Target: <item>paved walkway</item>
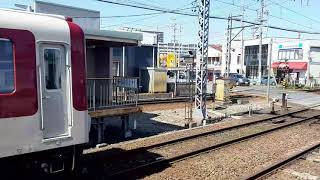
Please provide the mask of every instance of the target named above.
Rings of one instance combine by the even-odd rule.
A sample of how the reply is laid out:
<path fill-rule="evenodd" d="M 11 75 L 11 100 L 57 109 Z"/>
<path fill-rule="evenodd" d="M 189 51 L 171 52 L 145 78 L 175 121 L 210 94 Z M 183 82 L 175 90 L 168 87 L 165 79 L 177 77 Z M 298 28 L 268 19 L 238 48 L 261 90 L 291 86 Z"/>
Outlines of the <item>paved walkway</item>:
<path fill-rule="evenodd" d="M 306 106 L 320 105 L 320 96 L 319 94 L 303 92 L 301 91 L 288 90 L 284 90 L 280 88 L 275 87 L 271 87 L 270 90 L 270 98 L 276 98 L 281 99 L 282 97 L 282 93 L 287 93 L 288 95 L 288 100 L 290 103 L 294 103 Z M 254 86 L 244 87 L 240 86 L 242 87 L 236 87 L 233 91 L 233 92 L 237 92 L 247 94 L 262 96 L 266 96 L 267 86 Z"/>

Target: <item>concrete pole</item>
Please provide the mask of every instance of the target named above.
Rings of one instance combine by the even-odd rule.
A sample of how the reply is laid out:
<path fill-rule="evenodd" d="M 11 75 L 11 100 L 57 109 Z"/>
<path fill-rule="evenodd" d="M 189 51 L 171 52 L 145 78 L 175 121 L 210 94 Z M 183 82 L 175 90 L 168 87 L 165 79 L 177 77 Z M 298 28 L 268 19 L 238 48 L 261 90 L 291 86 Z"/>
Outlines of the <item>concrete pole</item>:
<path fill-rule="evenodd" d="M 272 54 L 273 38 L 271 38 L 270 47 L 269 49 L 270 53 L 269 51 L 268 68 L 268 73 L 267 88 L 267 102 L 269 105 L 270 91 L 270 82 L 271 68 Z"/>
<path fill-rule="evenodd" d="M 228 70 L 227 74 L 229 79 L 230 70 L 230 66 L 232 58 L 231 56 L 232 44 L 232 40 L 231 42 L 232 36 L 232 27 L 233 27 L 232 23 L 233 19 L 232 20 L 232 15 L 231 13 L 230 20 L 230 24 L 229 39 L 230 42 L 229 43 L 229 47 L 228 62 Z"/>
<path fill-rule="evenodd" d="M 176 61 L 177 57 L 176 52 L 176 29 L 177 31 L 176 27 L 177 25 L 175 22 L 173 25 L 173 51 L 175 63 L 175 66 L 173 67 L 176 67 Z"/>
<path fill-rule="evenodd" d="M 180 23 L 179 28 L 179 45 L 178 60 L 178 67 L 180 67 L 180 59 L 181 57 L 180 56 L 182 52 L 181 51 L 182 49 L 181 48 L 182 34 L 182 27 Z"/>
<path fill-rule="evenodd" d="M 242 60 L 241 65 L 241 70 L 240 74 L 245 74 L 244 69 L 244 59 L 245 57 L 244 52 L 245 54 L 244 47 L 244 30 L 242 30 L 241 35 L 241 62 Z M 243 24 L 245 10 L 244 8 L 244 4 L 243 0 L 242 1 L 242 12 L 241 25 L 243 28 L 244 22 Z"/>
<path fill-rule="evenodd" d="M 262 40 L 263 28 L 262 30 L 263 26 L 263 22 L 264 6 L 264 0 L 259 0 L 261 1 L 261 6 L 260 19 L 260 23 L 259 27 L 260 31 L 259 39 L 260 37 L 259 48 L 259 54 L 258 58 L 259 62 L 258 73 L 258 84 L 261 84 L 262 72 Z"/>

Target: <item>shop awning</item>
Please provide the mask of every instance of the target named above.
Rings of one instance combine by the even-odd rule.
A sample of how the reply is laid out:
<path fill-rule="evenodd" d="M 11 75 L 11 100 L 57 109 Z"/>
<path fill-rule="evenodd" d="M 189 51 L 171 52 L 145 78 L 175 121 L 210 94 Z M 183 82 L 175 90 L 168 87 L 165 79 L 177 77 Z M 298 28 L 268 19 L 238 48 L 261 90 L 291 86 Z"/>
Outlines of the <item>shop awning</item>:
<path fill-rule="evenodd" d="M 272 68 L 287 68 L 295 70 L 307 70 L 307 62 L 273 62 L 272 64 Z"/>

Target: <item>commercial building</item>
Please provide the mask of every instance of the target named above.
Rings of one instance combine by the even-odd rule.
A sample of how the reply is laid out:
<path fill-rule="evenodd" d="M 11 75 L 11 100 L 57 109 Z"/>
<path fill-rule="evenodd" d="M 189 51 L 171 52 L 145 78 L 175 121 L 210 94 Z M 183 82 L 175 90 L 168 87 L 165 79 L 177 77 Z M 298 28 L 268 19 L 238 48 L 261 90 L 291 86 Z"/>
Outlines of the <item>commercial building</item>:
<path fill-rule="evenodd" d="M 303 84 L 307 84 L 311 83 L 320 84 L 320 40 L 310 40 L 288 39 L 274 39 L 272 49 L 272 68 L 276 78 L 280 80 L 284 77 L 286 73 L 289 73 L 292 79 L 296 80 L 297 83 Z"/>
<path fill-rule="evenodd" d="M 262 42 L 262 59 L 261 63 L 262 67 L 261 70 L 262 76 L 267 76 L 269 64 L 271 67 L 271 75 L 275 77 L 278 82 L 280 82 L 287 76 L 289 76 L 291 81 L 302 84 L 308 84 L 312 82 L 316 84 L 320 84 L 320 40 L 310 40 L 283 38 L 264 38 Z M 244 41 L 244 54 L 242 55 L 241 41 L 233 41 L 232 44 L 230 73 L 241 73 L 253 80 L 257 80 L 259 75 L 259 39 L 252 40 L 248 40 Z M 225 73 L 226 62 L 225 55 L 226 50 L 224 45 L 223 50 L 223 55 L 222 72 Z"/>

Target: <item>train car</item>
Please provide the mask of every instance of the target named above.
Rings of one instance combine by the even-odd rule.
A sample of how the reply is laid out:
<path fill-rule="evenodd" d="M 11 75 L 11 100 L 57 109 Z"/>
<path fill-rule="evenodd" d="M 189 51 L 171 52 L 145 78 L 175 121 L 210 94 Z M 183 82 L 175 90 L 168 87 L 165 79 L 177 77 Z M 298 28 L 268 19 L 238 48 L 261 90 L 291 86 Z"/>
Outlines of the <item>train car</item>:
<path fill-rule="evenodd" d="M 0 14 L 0 163 L 18 161 L 20 165 L 50 173 L 73 169 L 76 158 L 81 152 L 81 145 L 88 142 L 90 123 L 87 110 L 85 58 L 85 43 L 84 34 L 81 28 L 64 17 L 1 9 Z"/>

